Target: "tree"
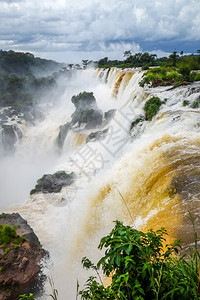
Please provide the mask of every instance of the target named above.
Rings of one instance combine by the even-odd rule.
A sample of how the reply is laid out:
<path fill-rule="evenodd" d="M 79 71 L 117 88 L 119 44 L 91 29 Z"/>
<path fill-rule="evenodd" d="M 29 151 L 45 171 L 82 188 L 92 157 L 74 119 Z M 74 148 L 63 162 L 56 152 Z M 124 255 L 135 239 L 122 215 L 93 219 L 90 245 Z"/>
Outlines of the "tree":
<path fill-rule="evenodd" d="M 176 67 L 177 58 L 180 56 L 177 55 L 177 51 L 174 51 L 169 57 L 172 61 L 173 66 Z"/>
<path fill-rule="evenodd" d="M 98 61 L 98 66 L 100 67 L 106 65 L 108 62 L 108 57 L 105 57 L 101 59 Z"/>
<path fill-rule="evenodd" d="M 125 59 L 129 58 L 132 54 L 131 50 L 126 50 L 128 51 L 125 51 L 123 55 L 125 58 Z"/>

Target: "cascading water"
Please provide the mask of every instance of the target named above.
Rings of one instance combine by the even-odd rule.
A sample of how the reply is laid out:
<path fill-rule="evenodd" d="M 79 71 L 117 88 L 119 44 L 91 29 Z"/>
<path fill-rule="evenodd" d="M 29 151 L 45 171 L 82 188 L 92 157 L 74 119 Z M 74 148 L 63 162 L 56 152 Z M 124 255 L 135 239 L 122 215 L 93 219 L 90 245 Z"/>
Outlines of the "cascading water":
<path fill-rule="evenodd" d="M 76 292 L 76 278 L 81 285 L 89 275 L 83 270 L 80 261 L 83 256 L 87 256 L 95 262 L 101 257 L 101 253 L 97 250 L 97 246 L 102 236 L 108 233 L 113 226 L 113 221 L 117 219 L 144 230 L 151 228 L 157 229 L 163 226 L 168 230 L 170 242 L 180 236 L 186 246 L 193 241 L 192 230 L 192 224 L 188 217 L 188 210 L 193 218 L 199 232 L 198 224 L 200 188 L 200 157 L 199 153 L 200 139 L 199 129 L 200 119 L 199 110 L 192 107 L 192 103 L 199 97 L 198 84 L 171 89 L 166 87 L 142 89 L 138 84 L 144 73 L 138 70 L 126 70 L 108 69 L 97 71 L 97 77 L 94 77 L 96 71 L 88 70 L 80 72 L 70 85 L 58 107 L 51 110 L 47 113 L 45 119 L 34 127 L 27 128 L 22 141 L 18 143 L 15 155 L 8 160 L 1 160 L 1 182 L 5 187 L 1 194 L 3 207 L 9 204 L 19 203 L 15 196 L 23 202 L 30 189 L 34 187 L 36 180 L 45 173 L 52 173 L 58 170 L 73 171 L 78 176 L 72 187 L 62 189 L 61 193 L 51 195 L 39 193 L 33 195 L 24 203 L 6 208 L 10 212 L 19 212 L 31 225 L 41 241 L 45 249 L 49 250 L 52 264 L 44 271 L 52 276 L 61 300 L 74 299 Z M 112 108 L 116 109 L 115 116 L 100 129 L 107 130 L 104 138 L 94 141 L 87 142 L 87 130 L 77 131 L 68 133 L 63 145 L 62 153 L 57 152 L 55 142 L 59 132 L 59 127 L 69 121 L 74 106 L 70 103 L 71 96 L 85 90 L 94 92 L 99 108 L 104 112 Z M 145 121 L 144 114 L 144 103 L 153 96 L 159 97 L 163 103 L 159 111 L 152 121 Z M 136 126 L 130 131 L 131 122 L 140 117 L 143 121 Z M 186 98 L 191 103 L 189 107 L 184 107 L 183 102 Z M 6 205 L 4 199 L 5 195 L 11 201 Z M 50 292 L 48 284 L 45 289 Z M 11 175 L 13 167 L 16 171 Z M 45 295 L 40 299 L 48 299 Z"/>

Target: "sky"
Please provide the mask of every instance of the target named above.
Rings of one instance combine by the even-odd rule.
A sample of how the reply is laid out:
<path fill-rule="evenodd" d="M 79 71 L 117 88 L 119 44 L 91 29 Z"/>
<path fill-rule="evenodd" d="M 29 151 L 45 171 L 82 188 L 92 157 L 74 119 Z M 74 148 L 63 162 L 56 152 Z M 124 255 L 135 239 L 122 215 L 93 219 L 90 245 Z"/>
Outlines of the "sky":
<path fill-rule="evenodd" d="M 195 53 L 200 47 L 200 0 L 4 0 L 0 0 L 0 49 L 26 52 L 30 52 L 37 56 L 48 59 L 52 59 L 59 62 L 74 63 L 79 63 L 84 59 L 97 60 L 106 56 L 110 59 L 123 59 L 123 53 L 127 50 L 131 50 L 133 54 L 139 52 L 148 52 L 157 54 L 159 56 L 166 56 L 174 51 L 188 53 Z"/>

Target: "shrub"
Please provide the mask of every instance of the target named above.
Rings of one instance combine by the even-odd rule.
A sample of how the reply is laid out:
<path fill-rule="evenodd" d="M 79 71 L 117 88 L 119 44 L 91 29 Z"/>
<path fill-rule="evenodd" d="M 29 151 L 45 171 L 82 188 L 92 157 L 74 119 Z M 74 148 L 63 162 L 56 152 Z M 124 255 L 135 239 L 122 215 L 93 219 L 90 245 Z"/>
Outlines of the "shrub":
<path fill-rule="evenodd" d="M 17 234 L 14 228 L 8 225 L 7 225 L 2 226 L 1 224 L 0 233 L 0 244 L 7 244 L 11 242 L 11 241 L 17 237 Z"/>
<path fill-rule="evenodd" d="M 183 102 L 183 106 L 188 106 L 190 102 L 188 101 L 190 100 L 184 100 Z"/>
<path fill-rule="evenodd" d="M 24 237 L 18 235 L 16 232 L 15 228 L 11 226 L 7 225 L 0 225 L 0 244 L 3 245 L 4 248 L 6 248 L 6 247 L 9 243 L 13 243 L 14 245 L 18 245 L 26 240 Z"/>
<path fill-rule="evenodd" d="M 99 249 L 105 248 L 105 254 L 95 266 L 90 260 L 85 257 L 82 261 L 84 267 L 88 269 L 93 269 L 100 277 L 98 269 L 102 266 L 103 274 L 107 276 L 112 276 L 112 281 L 110 285 L 105 288 L 100 278 L 100 283 L 99 283 L 94 276 L 90 276 L 86 283 L 85 288 L 78 292 L 82 299 L 92 299 L 129 300 L 133 299 L 144 300 L 159 300 L 176 299 L 181 300 L 196 299 L 200 299 L 197 289 L 198 283 L 198 275 L 199 255 L 197 250 L 191 255 L 186 258 L 182 256 L 177 257 L 180 241 L 164 246 L 166 230 L 162 228 L 157 231 L 150 230 L 146 233 L 136 230 L 129 226 L 124 226 L 121 222 L 116 221 L 115 227 L 108 236 L 102 238 L 99 245 Z"/>
<path fill-rule="evenodd" d="M 179 68 L 179 73 L 182 75 L 182 79 L 186 81 L 189 81 L 190 79 L 190 69 L 188 65 L 184 65 Z"/>
<path fill-rule="evenodd" d="M 167 72 L 165 76 L 166 79 L 169 80 L 177 80 L 179 77 L 179 73 L 176 71 L 172 71 L 174 70 Z"/>
<path fill-rule="evenodd" d="M 200 73 L 195 74 L 196 73 L 192 72 L 196 75 L 194 77 L 194 81 L 200 81 Z"/>
<path fill-rule="evenodd" d="M 162 104 L 162 102 L 159 98 L 154 96 L 155 97 L 150 98 L 145 104 L 144 109 L 146 116 L 146 117 L 148 121 L 152 120 L 153 116 L 157 113 L 159 109 Z"/>
<path fill-rule="evenodd" d="M 200 98 L 198 99 L 197 99 L 193 102 L 192 107 L 193 108 L 199 108 L 200 106 Z"/>

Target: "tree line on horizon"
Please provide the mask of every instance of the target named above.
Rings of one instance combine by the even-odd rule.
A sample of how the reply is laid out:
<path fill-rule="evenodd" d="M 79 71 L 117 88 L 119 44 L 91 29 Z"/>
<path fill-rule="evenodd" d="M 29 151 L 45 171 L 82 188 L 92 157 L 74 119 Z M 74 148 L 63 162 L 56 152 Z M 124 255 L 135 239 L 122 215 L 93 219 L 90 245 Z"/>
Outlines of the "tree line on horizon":
<path fill-rule="evenodd" d="M 97 62 L 98 67 L 101 68 L 116 67 L 123 68 L 142 67 L 144 70 L 150 68 L 148 67 L 157 66 L 173 66 L 175 67 L 181 64 L 185 64 L 190 65 L 191 69 L 196 70 L 200 69 L 200 50 L 197 50 L 197 54 L 184 55 L 184 53 L 182 50 L 179 55 L 176 50 L 175 51 L 167 57 L 159 57 L 158 58 L 156 54 L 151 54 L 147 52 L 141 53 L 141 52 L 133 54 L 132 54 L 131 50 L 128 50 L 123 53 L 124 60 L 109 60 L 107 56 L 103 58 L 98 61 Z"/>

